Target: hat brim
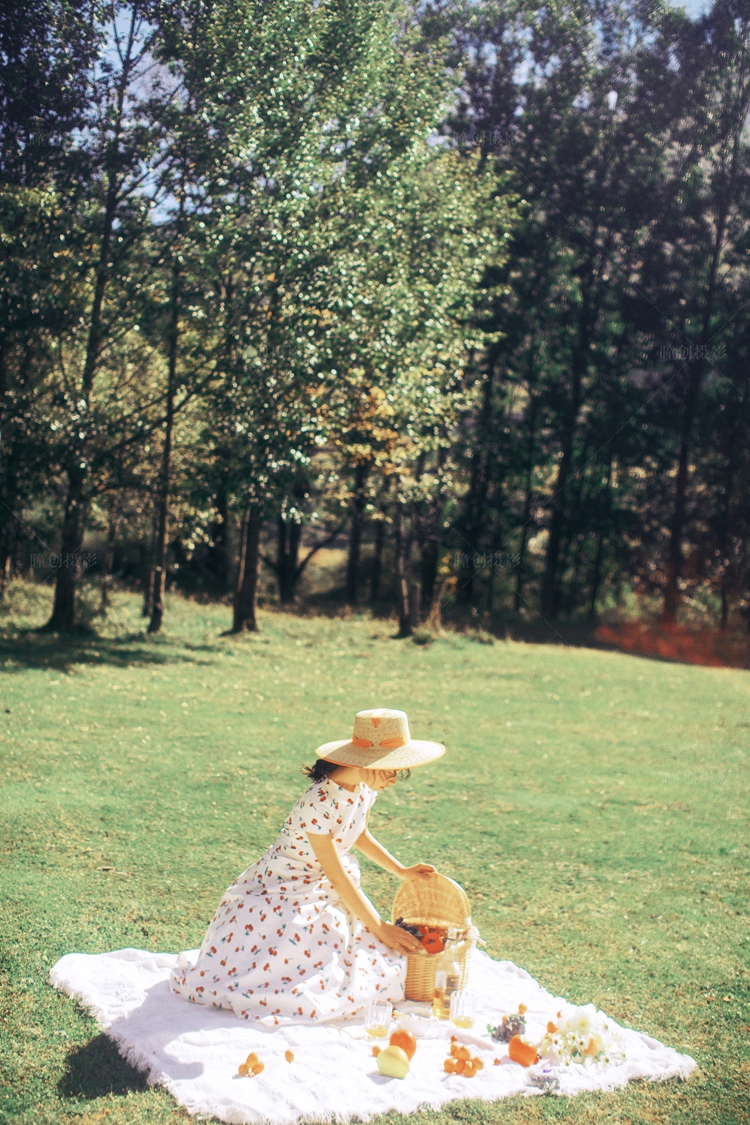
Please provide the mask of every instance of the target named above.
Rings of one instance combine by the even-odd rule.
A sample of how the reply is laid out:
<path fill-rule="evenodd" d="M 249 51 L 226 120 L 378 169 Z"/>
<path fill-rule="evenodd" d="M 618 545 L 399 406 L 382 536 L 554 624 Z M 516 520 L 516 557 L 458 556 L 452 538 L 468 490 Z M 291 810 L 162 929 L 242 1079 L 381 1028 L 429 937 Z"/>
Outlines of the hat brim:
<path fill-rule="evenodd" d="M 357 748 L 350 739 L 329 742 L 317 748 L 317 757 L 336 764 L 352 766 L 367 769 L 398 769 L 413 768 L 424 765 L 441 757 L 445 752 L 445 747 L 437 742 L 422 740 L 411 740 L 407 745 L 385 753 L 379 746 L 366 749 Z"/>

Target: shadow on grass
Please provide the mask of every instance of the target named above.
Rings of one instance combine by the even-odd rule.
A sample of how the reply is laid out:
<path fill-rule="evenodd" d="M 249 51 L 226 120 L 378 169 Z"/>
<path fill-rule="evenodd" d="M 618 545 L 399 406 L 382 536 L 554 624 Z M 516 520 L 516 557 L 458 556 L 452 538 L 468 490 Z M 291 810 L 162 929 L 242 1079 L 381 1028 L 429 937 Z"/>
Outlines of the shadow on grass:
<path fill-rule="evenodd" d="M 0 662 L 4 672 L 33 668 L 67 673 L 73 665 L 110 665 L 123 668 L 130 666 L 160 666 L 177 663 L 208 665 L 211 660 L 199 657 L 202 652 L 207 656 L 223 650 L 223 645 L 195 644 L 169 637 L 151 638 L 147 641 L 144 633 L 127 634 L 115 639 L 99 637 L 94 634 L 59 634 L 41 630 L 16 630 L 7 628 L 0 633 Z"/>
<path fill-rule="evenodd" d="M 539 615 L 530 620 L 513 614 L 474 613 L 452 605 L 444 607 L 441 624 L 444 629 L 474 640 L 479 630 L 500 640 L 521 641 L 528 644 L 559 645 L 576 648 L 580 647 L 615 651 L 616 645 L 604 642 L 596 636 L 598 622 L 583 618 L 546 620 Z M 301 616 L 336 618 L 349 617 L 352 613 L 363 612 L 368 614 L 376 621 L 393 626 L 393 639 L 404 639 L 396 634 L 398 626 L 395 616 L 393 599 L 384 599 L 374 602 L 367 602 L 353 609 L 347 608 L 344 587 L 306 596 L 305 602 L 295 606 L 293 611 Z M 420 627 L 428 627 L 424 619 Z"/>
<path fill-rule="evenodd" d="M 95 1099 L 111 1094 L 120 1094 L 129 1091 L 142 1092 L 148 1088 L 147 1075 L 135 1069 L 120 1056 L 113 1041 L 104 1034 L 100 1034 L 83 1046 L 71 1052 L 67 1060 L 66 1074 L 58 1084 L 58 1091 L 61 1097 Z"/>

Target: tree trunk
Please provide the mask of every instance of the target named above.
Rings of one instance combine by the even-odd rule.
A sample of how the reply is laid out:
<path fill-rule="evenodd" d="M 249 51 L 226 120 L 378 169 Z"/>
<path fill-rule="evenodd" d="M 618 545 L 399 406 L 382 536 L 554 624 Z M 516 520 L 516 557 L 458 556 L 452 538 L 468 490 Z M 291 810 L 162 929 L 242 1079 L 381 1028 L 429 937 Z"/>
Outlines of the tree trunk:
<path fill-rule="evenodd" d="M 720 624 L 720 632 L 723 633 L 727 632 L 729 611 L 729 601 L 727 583 L 725 574 L 723 573 L 720 586 L 721 609 Z"/>
<path fill-rule="evenodd" d="M 12 556 L 11 551 L 6 544 L 0 554 L 0 601 L 4 598 L 8 583 L 11 577 L 11 564 Z"/>
<path fill-rule="evenodd" d="M 6 518 L 2 519 L 2 523 L 0 527 L 0 602 L 4 598 L 8 582 L 11 576 L 13 545 L 12 528 L 14 523 L 12 516 L 6 513 Z"/>
<path fill-rule="evenodd" d="M 352 606 L 357 605 L 361 551 L 361 544 L 366 496 L 365 489 L 368 473 L 368 466 L 358 463 L 355 473 L 355 487 L 351 505 L 352 512 L 347 562 L 345 596 L 347 605 Z"/>
<path fill-rule="evenodd" d="M 491 615 L 493 609 L 494 599 L 494 582 L 496 573 L 494 565 L 491 565 L 488 574 L 486 596 L 486 611 L 488 615 Z"/>
<path fill-rule="evenodd" d="M 589 620 L 595 621 L 597 614 L 596 608 L 602 577 L 602 564 L 605 535 L 604 531 L 600 531 L 597 538 L 597 544 L 594 562 L 590 593 L 588 616 Z"/>
<path fill-rule="evenodd" d="M 551 504 L 552 508 L 542 589 L 541 608 L 543 618 L 554 618 L 557 614 L 559 586 L 558 571 L 562 539 L 566 520 L 567 484 L 573 462 L 575 436 L 581 404 L 583 382 L 589 361 L 589 353 L 598 317 L 601 288 L 597 285 L 594 258 L 589 257 L 581 272 L 581 300 L 577 323 L 577 334 L 572 351 L 571 368 L 571 381 L 568 407 L 564 419 L 561 456 Z M 597 241 L 600 227 L 594 222 L 590 240 L 593 247 Z"/>
<path fill-rule="evenodd" d="M 492 418 L 492 406 L 494 375 L 494 359 L 490 360 L 484 387 L 482 403 L 477 424 L 476 443 L 471 460 L 471 471 L 469 487 L 466 502 L 466 514 L 464 522 L 464 538 L 467 550 L 475 554 L 479 549 L 481 522 L 486 503 L 489 470 L 487 444 Z M 464 607 L 468 607 L 472 602 L 475 572 L 472 567 L 466 580 L 459 589 L 457 597 Z"/>
<path fill-rule="evenodd" d="M 729 599 L 730 577 L 731 573 L 729 559 L 731 539 L 731 514 L 735 469 L 736 430 L 733 424 L 730 431 L 727 452 L 727 461 L 724 479 L 723 500 L 723 506 L 719 539 L 721 555 L 721 568 L 720 590 L 721 606 L 720 629 L 722 633 L 727 632 L 730 606 Z"/>
<path fill-rule="evenodd" d="M 428 625 L 435 630 L 439 630 L 442 625 L 442 609 L 443 599 L 450 585 L 455 584 L 455 578 L 447 577 L 434 587 L 428 615 Z"/>
<path fill-rule="evenodd" d="M 102 615 L 106 614 L 110 604 L 110 590 L 114 566 L 114 561 L 120 514 L 120 504 L 116 497 L 112 503 L 109 514 L 107 538 L 104 555 L 102 573 L 100 609 Z"/>
<path fill-rule="evenodd" d="M 431 605 L 437 577 L 438 569 L 440 545 L 439 533 L 433 530 L 422 543 L 421 552 L 421 578 L 422 600 L 424 605 Z"/>
<path fill-rule="evenodd" d="M 675 625 L 679 600 L 679 584 L 682 568 L 682 541 L 685 522 L 690 445 L 700 382 L 702 377 L 701 362 L 693 362 L 689 372 L 689 387 L 683 419 L 673 513 L 670 525 L 670 535 L 662 618 L 662 624 L 667 627 Z"/>
<path fill-rule="evenodd" d="M 387 497 L 391 482 L 386 478 L 383 483 L 380 494 L 378 509 L 381 518 L 375 521 L 374 538 L 374 550 L 370 582 L 370 601 L 376 603 L 381 598 L 381 589 L 383 558 L 383 554 L 385 543 L 386 521 L 386 505 Z"/>
<path fill-rule="evenodd" d="M 607 467 L 607 473 L 605 489 L 605 496 L 600 528 L 597 537 L 597 542 L 591 582 L 588 617 L 592 621 L 596 620 L 596 606 L 602 579 L 602 568 L 604 548 L 607 533 L 607 529 L 610 524 L 611 504 L 611 488 L 613 465 L 613 457 L 610 449 Z"/>
<path fill-rule="evenodd" d="M 412 631 L 417 628 L 420 622 L 422 602 L 422 592 L 420 583 L 412 583 L 409 589 L 409 621 Z"/>
<path fill-rule="evenodd" d="M 258 632 L 257 608 L 260 560 L 260 542 L 262 523 L 258 507 L 249 503 L 245 510 L 241 527 L 239 567 L 235 592 L 232 632 L 236 634 L 244 631 L 251 632 Z"/>
<path fill-rule="evenodd" d="M 679 584 L 682 568 L 682 542 L 685 526 L 690 447 L 705 367 L 703 355 L 712 337 L 710 326 L 713 314 L 717 280 L 729 210 L 729 195 L 737 174 L 740 136 L 745 124 L 741 122 L 739 131 L 735 134 L 730 169 L 722 168 L 723 197 L 720 197 L 703 311 L 698 356 L 689 362 L 687 395 L 684 409 L 673 514 L 670 527 L 670 538 L 662 618 L 662 624 L 669 628 L 675 625 L 679 600 Z M 746 109 L 742 114 L 743 122 L 746 115 Z"/>
<path fill-rule="evenodd" d="M 398 637 L 406 637 L 411 636 L 413 631 L 411 623 L 408 582 L 407 581 L 407 554 L 408 550 L 404 524 L 404 513 L 403 504 L 398 500 L 396 507 L 394 532 L 397 594 L 397 612 L 399 624 Z"/>
<path fill-rule="evenodd" d="M 558 572 L 565 517 L 566 488 L 572 464 L 574 439 L 580 405 L 581 379 L 581 371 L 577 364 L 573 374 L 569 409 L 566 416 L 562 450 L 552 501 L 552 513 L 549 530 L 542 593 L 542 615 L 546 618 L 554 618 L 557 613 L 558 587 Z"/>
<path fill-rule="evenodd" d="M 84 500 L 83 495 L 84 473 L 78 468 L 70 468 L 60 548 L 60 565 L 57 575 L 52 614 L 45 628 L 55 632 L 71 632 L 75 627 L 75 596 L 79 578 L 80 566 L 80 556 L 84 519 Z"/>
<path fill-rule="evenodd" d="M 152 519 L 151 540 L 144 553 L 143 589 L 144 595 L 141 616 L 150 618 L 153 611 L 154 597 L 155 571 L 154 563 L 155 551 L 158 529 L 158 512 L 156 504 L 153 505 Z"/>
<path fill-rule="evenodd" d="M 299 551 L 302 529 L 302 524 L 294 521 L 286 521 L 281 515 L 277 521 L 277 550 L 276 571 L 278 583 L 280 601 L 282 605 L 289 605 L 294 602 L 297 580 L 299 576 Z"/>
<path fill-rule="evenodd" d="M 107 184 L 95 284 L 89 320 L 89 328 L 79 396 L 88 410 L 105 331 L 103 316 L 104 296 L 109 277 L 111 247 L 120 189 L 117 166 L 120 159 L 119 146 L 125 110 L 125 98 L 131 70 L 135 22 L 141 16 L 133 11 L 125 56 L 119 78 L 112 137 L 105 156 L 105 171 Z M 73 448 L 68 474 L 68 483 L 61 543 L 62 560 L 57 576 L 53 609 L 47 628 L 54 631 L 71 631 L 75 625 L 75 597 L 79 574 L 78 556 L 84 531 L 84 490 L 87 469 L 81 467 L 86 461 L 87 439 L 84 435 Z M 76 558 L 75 565 L 67 565 L 64 559 Z"/>
<path fill-rule="evenodd" d="M 578 579 L 581 566 L 581 561 L 585 551 L 586 539 L 585 532 L 582 539 L 576 533 L 575 540 L 575 548 L 571 565 L 571 575 L 567 590 L 567 595 L 565 601 L 565 612 L 568 617 L 573 617 L 579 598 L 579 583 Z"/>
<path fill-rule="evenodd" d="M 168 336 L 168 377 L 165 430 L 160 480 L 158 519 L 158 530 L 154 587 L 153 610 L 148 629 L 149 634 L 159 633 L 162 625 L 165 608 L 165 597 L 168 566 L 168 535 L 174 417 L 174 404 L 176 391 L 179 326 L 179 266 L 175 260 L 172 273 L 170 320 Z"/>
<path fill-rule="evenodd" d="M 528 422 L 528 436 L 525 471 L 525 491 L 521 533 L 521 540 L 518 553 L 519 559 L 514 600 L 515 610 L 519 614 L 523 600 L 523 590 L 525 574 L 525 560 L 529 528 L 531 521 L 531 511 L 533 499 L 533 480 L 536 420 L 538 408 L 538 397 L 531 392 Z"/>
<path fill-rule="evenodd" d="M 18 503 L 18 493 L 17 480 L 13 460 L 4 447 L 5 432 L 0 437 L 0 463 L 3 469 L 0 509 L 0 601 L 4 597 L 7 584 L 11 575 L 13 553 L 17 536 L 15 514 Z M 4 372 L 4 360 L 2 347 L 0 347 L 0 372 Z M 0 374 L 0 394 L 5 395 L 4 380 Z"/>
<path fill-rule="evenodd" d="M 570 535 L 563 534 L 561 538 L 557 561 L 555 576 L 554 594 L 555 604 L 555 617 L 561 612 L 561 596 L 563 585 L 563 579 L 567 568 L 569 555 L 572 541 Z"/>
<path fill-rule="evenodd" d="M 374 603 L 380 599 L 382 572 L 382 563 L 385 538 L 385 518 L 376 520 L 374 534 L 374 549 L 370 583 L 370 601 Z"/>
<path fill-rule="evenodd" d="M 213 543 L 214 569 L 219 590 L 221 595 L 225 595 L 229 587 L 230 560 L 229 555 L 229 518 L 228 499 L 226 489 L 221 488 L 216 498 L 216 505 L 218 516 L 213 535 Z"/>

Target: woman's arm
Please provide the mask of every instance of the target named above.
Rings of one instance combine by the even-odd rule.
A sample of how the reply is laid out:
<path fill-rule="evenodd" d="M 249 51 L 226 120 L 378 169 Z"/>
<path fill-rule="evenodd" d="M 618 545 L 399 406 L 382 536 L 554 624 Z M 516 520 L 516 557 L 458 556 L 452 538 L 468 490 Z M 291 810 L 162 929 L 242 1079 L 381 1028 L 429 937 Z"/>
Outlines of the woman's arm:
<path fill-rule="evenodd" d="M 386 945 L 403 953 L 418 952 L 422 949 L 421 943 L 407 931 L 389 922 L 382 920 L 369 900 L 353 882 L 344 867 L 332 835 L 307 833 L 308 840 L 325 874 L 349 911 L 357 917 Z"/>

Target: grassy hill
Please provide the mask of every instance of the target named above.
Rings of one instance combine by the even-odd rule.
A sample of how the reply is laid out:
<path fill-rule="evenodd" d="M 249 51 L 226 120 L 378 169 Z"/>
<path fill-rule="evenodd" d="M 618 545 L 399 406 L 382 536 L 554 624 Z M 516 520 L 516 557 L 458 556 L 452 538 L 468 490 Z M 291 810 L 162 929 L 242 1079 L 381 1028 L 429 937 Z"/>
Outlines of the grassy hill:
<path fill-rule="evenodd" d="M 518 962 L 552 991 L 580 1003 L 593 1001 L 616 1018 L 695 1056 L 700 1068 L 688 1084 L 638 1085 L 608 1095 L 455 1104 L 429 1122 L 597 1122 L 731 1125 L 750 1121 L 750 930 L 748 926 L 750 672 L 666 664 L 616 653 L 517 643 L 484 644 L 450 632 L 428 647 L 393 639 L 394 627 L 362 617 L 323 619 L 264 613 L 261 634 L 238 640 L 221 636 L 227 610 L 171 599 L 165 635 L 147 639 L 135 597 L 119 594 L 101 635 L 68 642 L 28 631 L 46 618 L 48 590 L 18 586 L 2 622 L 0 701 L 3 882 L 0 929 L 3 935 L 0 1121 L 15 1124 L 175 1125 L 186 1117 L 170 1097 L 127 1066 L 88 1016 L 47 984 L 48 968 L 66 951 L 98 952 L 128 946 L 173 951 L 196 946 L 223 890 L 272 840 L 303 785 L 300 766 L 313 760 L 317 744 L 349 733 L 356 709 L 391 705 L 407 710 L 413 734 L 446 742 L 447 756 L 382 797 L 373 815 L 373 830 L 401 860 L 433 862 L 465 887 L 490 954 Z M 363 861 L 365 890 L 387 911 L 397 882 Z"/>

